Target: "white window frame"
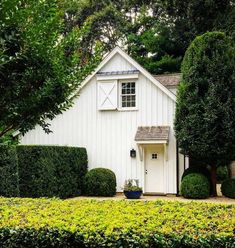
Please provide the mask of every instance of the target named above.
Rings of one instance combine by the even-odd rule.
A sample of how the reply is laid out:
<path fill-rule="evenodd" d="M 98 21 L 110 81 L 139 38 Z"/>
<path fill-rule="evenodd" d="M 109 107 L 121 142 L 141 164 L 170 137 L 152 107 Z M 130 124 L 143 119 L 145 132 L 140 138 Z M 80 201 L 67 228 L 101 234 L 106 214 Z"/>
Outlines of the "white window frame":
<path fill-rule="evenodd" d="M 118 83 L 119 87 L 118 88 L 118 96 L 119 94 L 118 101 L 118 110 L 121 111 L 134 111 L 138 110 L 137 100 L 138 98 L 138 93 L 137 80 L 135 79 L 126 79 L 124 80 L 119 80 Z M 135 83 L 135 107 L 122 107 L 122 83 Z"/>

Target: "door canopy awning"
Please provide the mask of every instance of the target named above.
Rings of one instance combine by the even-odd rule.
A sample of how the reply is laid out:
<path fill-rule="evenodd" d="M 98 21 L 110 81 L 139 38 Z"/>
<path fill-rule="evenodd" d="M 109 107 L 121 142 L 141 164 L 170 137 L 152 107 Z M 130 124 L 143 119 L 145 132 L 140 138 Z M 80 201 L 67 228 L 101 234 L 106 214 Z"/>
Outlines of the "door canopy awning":
<path fill-rule="evenodd" d="M 140 160 L 143 161 L 143 146 L 147 145 L 148 144 L 162 144 L 164 147 L 164 154 L 166 162 L 168 159 L 168 147 L 167 149 L 168 144 L 170 128 L 169 126 L 141 126 L 139 127 L 138 128 L 135 136 L 135 140 L 138 146 L 139 153 L 140 157 Z"/>
<path fill-rule="evenodd" d="M 136 133 L 135 137 L 135 141 L 138 143 L 144 144 L 157 143 L 168 143 L 170 127 L 168 126 L 139 126 Z"/>

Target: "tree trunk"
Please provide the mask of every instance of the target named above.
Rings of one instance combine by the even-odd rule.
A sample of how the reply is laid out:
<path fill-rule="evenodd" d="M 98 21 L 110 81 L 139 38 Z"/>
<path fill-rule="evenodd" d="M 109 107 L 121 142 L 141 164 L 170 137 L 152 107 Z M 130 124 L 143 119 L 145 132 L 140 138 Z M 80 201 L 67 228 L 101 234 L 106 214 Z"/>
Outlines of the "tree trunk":
<path fill-rule="evenodd" d="M 8 132 L 12 130 L 13 129 L 13 125 L 10 126 L 6 128 L 0 132 L 0 137 L 1 137 L 7 133 Z"/>
<path fill-rule="evenodd" d="M 212 196 L 216 197 L 217 195 L 216 180 L 216 173 L 217 169 L 216 165 L 212 165 L 211 168 L 211 174 L 212 188 Z"/>

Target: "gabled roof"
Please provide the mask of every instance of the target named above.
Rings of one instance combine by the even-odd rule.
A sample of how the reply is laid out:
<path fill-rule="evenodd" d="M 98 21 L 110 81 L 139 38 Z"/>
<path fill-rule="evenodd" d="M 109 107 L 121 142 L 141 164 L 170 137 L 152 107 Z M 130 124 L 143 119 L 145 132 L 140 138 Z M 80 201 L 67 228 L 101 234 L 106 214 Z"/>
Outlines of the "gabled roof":
<path fill-rule="evenodd" d="M 95 70 L 95 71 L 86 78 L 82 83 L 79 90 L 83 88 L 100 70 L 100 69 L 110 61 L 112 57 L 116 55 L 117 53 L 121 55 L 123 57 L 131 64 L 140 72 L 146 77 L 155 85 L 160 89 L 173 100 L 176 101 L 176 96 L 168 89 L 162 84 L 160 83 L 158 79 L 157 79 L 152 75 L 137 62 L 126 53 L 119 47 L 117 46 L 108 54 Z"/>

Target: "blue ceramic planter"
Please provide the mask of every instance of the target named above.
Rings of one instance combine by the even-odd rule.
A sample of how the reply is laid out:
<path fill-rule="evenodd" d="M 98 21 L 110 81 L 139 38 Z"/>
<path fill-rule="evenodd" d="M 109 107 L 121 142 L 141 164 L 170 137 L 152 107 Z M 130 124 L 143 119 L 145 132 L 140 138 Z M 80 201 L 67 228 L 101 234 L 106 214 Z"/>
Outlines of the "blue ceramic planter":
<path fill-rule="evenodd" d="M 124 195 L 125 195 L 127 199 L 139 199 L 141 197 L 142 193 L 142 191 L 124 191 Z"/>

